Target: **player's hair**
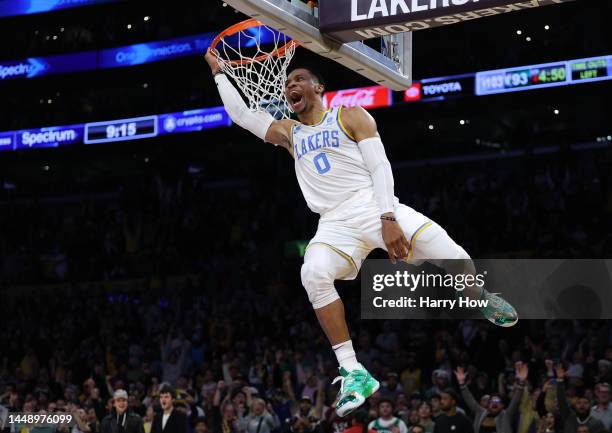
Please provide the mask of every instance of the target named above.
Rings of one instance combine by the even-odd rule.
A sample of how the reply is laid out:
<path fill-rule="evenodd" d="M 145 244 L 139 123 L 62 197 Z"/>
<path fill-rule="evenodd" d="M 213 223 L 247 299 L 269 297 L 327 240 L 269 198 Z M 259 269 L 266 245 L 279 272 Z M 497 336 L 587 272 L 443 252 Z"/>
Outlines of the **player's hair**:
<path fill-rule="evenodd" d="M 320 84 L 324 86 L 326 88 L 327 86 L 325 80 L 320 72 L 316 69 L 308 65 L 299 65 L 292 67 L 288 72 L 288 74 L 298 69 L 302 69 L 307 70 L 312 77 Z"/>

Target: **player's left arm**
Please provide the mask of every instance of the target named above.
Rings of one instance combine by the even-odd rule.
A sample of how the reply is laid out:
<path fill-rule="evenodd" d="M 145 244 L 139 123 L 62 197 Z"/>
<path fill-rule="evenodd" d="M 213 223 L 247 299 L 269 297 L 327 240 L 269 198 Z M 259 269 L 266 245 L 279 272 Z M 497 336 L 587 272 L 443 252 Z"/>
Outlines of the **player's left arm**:
<path fill-rule="evenodd" d="M 397 259 L 402 259 L 408 256 L 409 244 L 402 229 L 395 219 L 395 208 L 394 181 L 390 163 L 388 159 L 374 119 L 362 106 L 342 109 L 342 123 L 357 143 L 367 167 L 372 177 L 375 195 L 381 213 L 382 225 L 382 235 L 390 258 L 393 263 Z"/>

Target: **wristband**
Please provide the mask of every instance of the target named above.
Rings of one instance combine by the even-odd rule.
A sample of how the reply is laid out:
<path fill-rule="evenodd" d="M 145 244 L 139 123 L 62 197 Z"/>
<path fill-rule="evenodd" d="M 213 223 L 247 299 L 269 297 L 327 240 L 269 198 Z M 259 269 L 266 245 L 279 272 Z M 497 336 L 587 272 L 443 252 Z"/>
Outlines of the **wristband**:
<path fill-rule="evenodd" d="M 383 215 L 379 218 L 382 220 L 391 221 L 395 221 L 393 222 L 397 221 L 395 217 L 385 216 Z"/>

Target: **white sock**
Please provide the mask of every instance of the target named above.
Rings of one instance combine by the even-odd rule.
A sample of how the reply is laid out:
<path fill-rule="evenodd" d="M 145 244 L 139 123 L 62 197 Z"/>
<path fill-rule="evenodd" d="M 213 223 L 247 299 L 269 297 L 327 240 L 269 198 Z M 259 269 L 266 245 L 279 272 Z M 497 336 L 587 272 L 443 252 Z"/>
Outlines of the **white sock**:
<path fill-rule="evenodd" d="M 348 371 L 351 371 L 358 368 L 361 368 L 361 365 L 357 362 L 355 351 L 354 352 L 352 341 L 348 339 L 348 341 L 332 346 L 340 366 L 341 367 Z"/>

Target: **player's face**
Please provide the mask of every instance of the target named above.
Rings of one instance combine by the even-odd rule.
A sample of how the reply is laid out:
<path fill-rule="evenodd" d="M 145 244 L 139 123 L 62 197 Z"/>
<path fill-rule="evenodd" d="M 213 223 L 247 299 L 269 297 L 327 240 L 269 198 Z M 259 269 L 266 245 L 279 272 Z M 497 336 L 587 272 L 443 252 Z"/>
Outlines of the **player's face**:
<path fill-rule="evenodd" d="M 324 88 L 308 70 L 304 69 L 296 69 L 289 74 L 286 84 L 285 94 L 293 111 L 298 115 L 307 111 L 312 107 L 314 99 L 320 98 L 323 92 Z"/>

